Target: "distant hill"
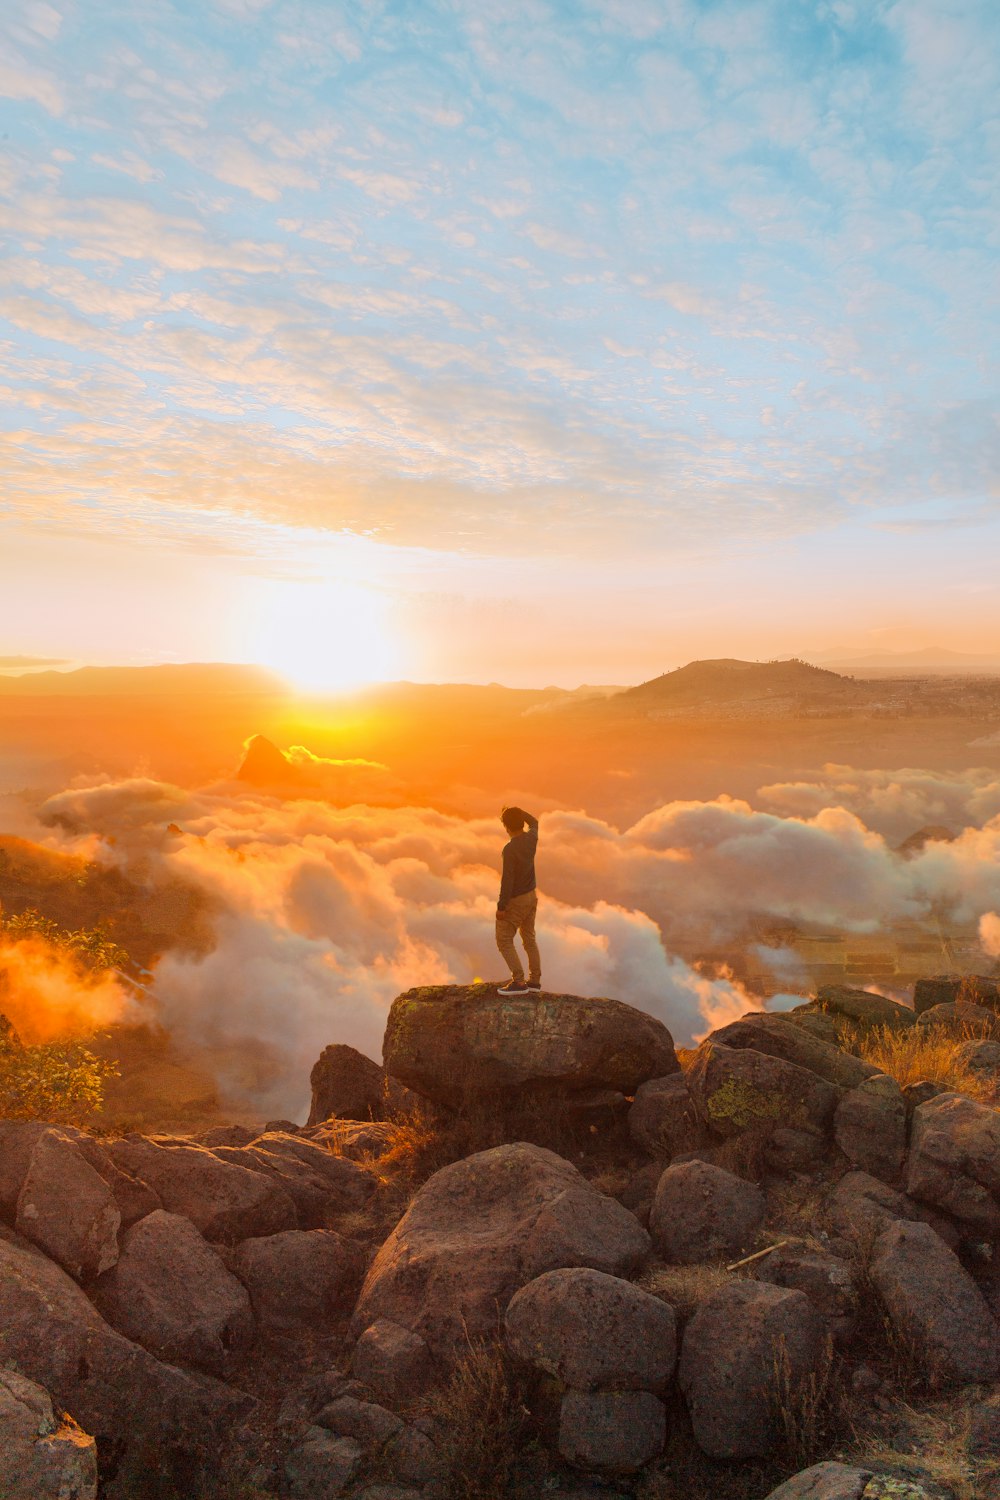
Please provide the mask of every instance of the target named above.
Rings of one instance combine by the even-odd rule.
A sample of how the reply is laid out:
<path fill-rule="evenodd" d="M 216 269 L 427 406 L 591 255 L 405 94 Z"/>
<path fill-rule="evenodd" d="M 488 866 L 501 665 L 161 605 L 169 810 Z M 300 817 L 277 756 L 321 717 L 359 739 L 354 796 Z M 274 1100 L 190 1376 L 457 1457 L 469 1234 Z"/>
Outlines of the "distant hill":
<path fill-rule="evenodd" d="M 829 665 L 836 670 L 864 675 L 868 672 L 877 672 L 881 675 L 896 674 L 904 675 L 939 674 L 966 675 L 987 675 L 1000 674 L 1000 654 L 981 654 L 956 651 L 944 648 L 930 647 L 915 651 L 899 653 L 873 653 L 857 657 L 829 658 Z"/>
<path fill-rule="evenodd" d="M 813 704 L 833 701 L 862 702 L 870 695 L 867 688 L 830 670 L 814 666 L 797 659 L 766 662 L 750 662 L 729 658 L 697 661 L 615 695 L 609 701 L 610 706 L 648 711 L 659 709 L 665 711 L 719 707 L 771 702 Z"/>
<path fill-rule="evenodd" d="M 194 663 L 127 667 L 84 667 L 69 671 L 40 671 L 18 676 L 0 676 L 0 695 L 76 696 L 191 696 L 213 694 L 262 694 L 286 696 L 289 691 L 277 676 L 257 666 L 227 663 Z"/>

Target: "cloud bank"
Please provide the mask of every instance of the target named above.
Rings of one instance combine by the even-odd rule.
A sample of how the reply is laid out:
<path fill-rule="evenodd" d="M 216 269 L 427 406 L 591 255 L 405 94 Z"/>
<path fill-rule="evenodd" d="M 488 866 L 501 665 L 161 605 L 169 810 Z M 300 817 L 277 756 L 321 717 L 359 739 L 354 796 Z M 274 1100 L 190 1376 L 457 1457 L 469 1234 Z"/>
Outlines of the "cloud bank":
<path fill-rule="evenodd" d="M 342 1040 L 378 1057 L 387 1009 L 396 994 L 412 985 L 499 977 L 502 966 L 492 938 L 501 832 L 495 819 L 464 818 L 426 807 L 339 806 L 305 797 L 287 801 L 226 785 L 192 791 L 138 778 L 71 789 L 45 801 L 38 816 L 71 849 L 118 864 L 147 886 L 178 878 L 202 892 L 215 920 L 215 947 L 208 955 L 173 949 L 158 964 L 154 989 L 164 1022 L 178 1037 L 212 1055 L 224 1089 L 268 1113 L 301 1114 L 309 1068 L 324 1044 Z M 682 1045 L 756 1004 L 725 973 L 705 974 L 694 966 L 704 951 L 746 940 L 760 918 L 867 933 L 898 920 L 980 922 L 985 951 L 995 952 L 1000 890 L 1000 814 L 906 860 L 848 808 L 825 806 L 808 816 L 780 815 L 725 796 L 710 802 L 679 801 L 659 807 L 623 831 L 582 811 L 548 811 L 541 826 L 539 929 L 547 988 L 622 999 L 662 1018 Z M 878 775 L 852 772 L 864 794 L 885 792 Z M 985 792 L 975 778 L 964 789 L 967 806 Z M 789 985 L 795 987 L 791 956 L 785 954 Z"/>

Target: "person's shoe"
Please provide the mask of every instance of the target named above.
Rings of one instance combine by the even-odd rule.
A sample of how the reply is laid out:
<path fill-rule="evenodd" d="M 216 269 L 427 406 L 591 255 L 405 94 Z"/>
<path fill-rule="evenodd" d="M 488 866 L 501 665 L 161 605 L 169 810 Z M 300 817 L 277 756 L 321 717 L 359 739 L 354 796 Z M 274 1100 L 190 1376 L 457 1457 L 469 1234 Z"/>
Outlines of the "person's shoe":
<path fill-rule="evenodd" d="M 526 991 L 533 993 L 540 993 L 542 989 L 541 981 L 525 980 Z"/>
<path fill-rule="evenodd" d="M 498 986 L 497 994 L 513 996 L 520 996 L 528 993 L 528 988 L 524 981 L 519 981 L 512 979 L 505 984 Z"/>

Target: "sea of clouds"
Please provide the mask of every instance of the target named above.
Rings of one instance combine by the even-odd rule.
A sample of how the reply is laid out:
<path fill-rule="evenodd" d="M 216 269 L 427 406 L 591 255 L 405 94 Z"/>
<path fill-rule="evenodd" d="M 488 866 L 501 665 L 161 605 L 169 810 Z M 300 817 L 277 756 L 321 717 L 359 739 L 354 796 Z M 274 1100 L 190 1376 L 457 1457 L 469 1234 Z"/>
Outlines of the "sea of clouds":
<path fill-rule="evenodd" d="M 20 814 L 24 834 L 117 867 L 152 892 L 178 880 L 199 890 L 212 919 L 214 947 L 168 951 L 157 965 L 152 991 L 160 1020 L 185 1046 L 206 1052 L 230 1096 L 270 1114 L 301 1115 L 308 1095 L 308 1071 L 325 1044 L 340 1040 L 378 1058 L 387 1010 L 398 993 L 413 985 L 503 977 L 493 933 L 502 829 L 497 819 L 464 817 L 423 806 L 340 805 L 318 797 L 283 799 L 228 783 L 191 791 L 145 777 L 75 786 Z M 976 771 L 961 779 L 923 772 L 879 773 L 833 766 L 815 780 L 762 788 L 758 807 L 733 798 L 665 803 L 623 830 L 582 811 L 550 811 L 542 819 L 538 864 L 541 897 L 538 926 L 546 989 L 622 999 L 662 1019 L 683 1045 L 757 1004 L 724 972 L 709 976 L 694 967 L 700 949 L 745 939 L 752 919 L 784 919 L 864 934 L 901 919 L 979 922 L 985 956 L 1000 954 L 1000 782 Z M 952 842 L 933 842 L 908 859 L 895 852 L 893 841 L 932 821 L 961 830 Z M 793 978 L 786 952 L 773 952 L 774 972 Z"/>

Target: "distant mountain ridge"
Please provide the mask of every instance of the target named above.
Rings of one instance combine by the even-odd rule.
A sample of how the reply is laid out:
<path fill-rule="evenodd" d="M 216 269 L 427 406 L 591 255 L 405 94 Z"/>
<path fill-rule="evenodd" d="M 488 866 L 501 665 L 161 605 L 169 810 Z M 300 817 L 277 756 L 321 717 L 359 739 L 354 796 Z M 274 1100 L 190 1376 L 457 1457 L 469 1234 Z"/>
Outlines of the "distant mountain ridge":
<path fill-rule="evenodd" d="M 732 658 L 698 660 L 615 695 L 609 703 L 622 707 L 678 709 L 701 706 L 705 707 L 779 699 L 784 700 L 818 701 L 831 699 L 861 701 L 869 696 L 869 688 L 829 669 L 818 667 L 796 658 L 764 662 L 750 662 Z"/>
<path fill-rule="evenodd" d="M 910 673 L 992 674 L 1000 672 L 1000 653 L 990 654 L 961 652 L 945 648 L 930 647 L 907 652 L 876 652 L 855 657 L 848 654 L 821 657 L 834 670 L 863 674 L 867 671 Z"/>
<path fill-rule="evenodd" d="M 265 694 L 286 696 L 289 690 L 276 675 L 256 665 L 233 663 L 169 663 L 143 666 L 86 666 L 69 671 L 40 671 L 17 676 L 0 676 L 0 694 L 85 696 L 204 694 Z"/>

